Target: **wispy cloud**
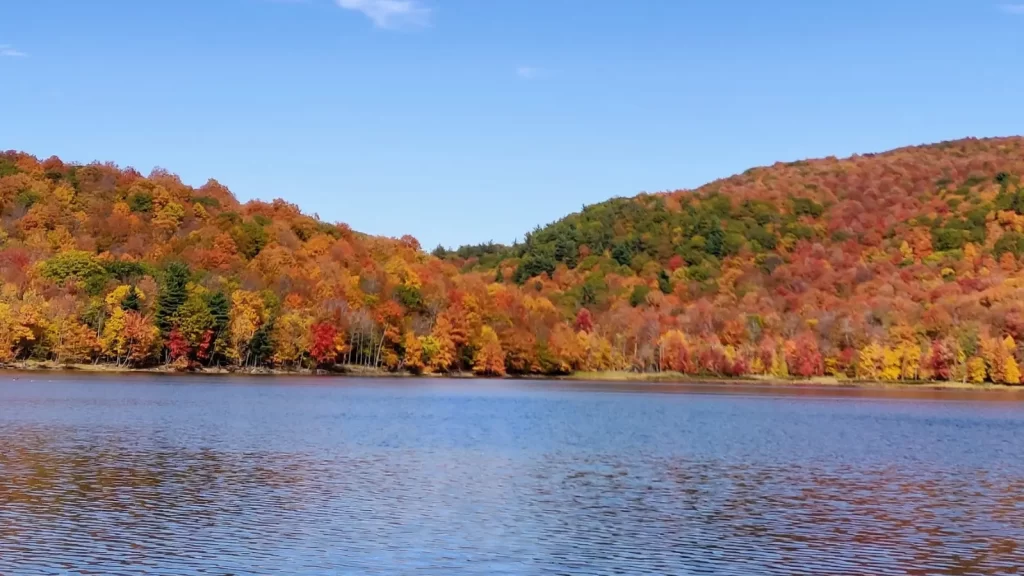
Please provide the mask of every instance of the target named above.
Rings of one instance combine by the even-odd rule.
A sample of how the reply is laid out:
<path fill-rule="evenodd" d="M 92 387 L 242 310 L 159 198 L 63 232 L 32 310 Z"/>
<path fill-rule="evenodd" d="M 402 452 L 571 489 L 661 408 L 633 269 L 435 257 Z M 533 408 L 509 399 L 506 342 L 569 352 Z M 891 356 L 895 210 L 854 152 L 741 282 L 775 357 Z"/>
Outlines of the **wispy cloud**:
<path fill-rule="evenodd" d="M 409 26 L 424 26 L 428 24 L 431 13 L 431 9 L 424 5 L 418 0 L 335 0 L 338 6 L 344 9 L 358 11 L 370 19 L 377 27 L 391 29 Z"/>
<path fill-rule="evenodd" d="M 1004 4 L 1000 6 L 1000 10 L 1005 13 L 1015 15 L 1020 15 L 1024 16 L 1024 4 L 1017 3 L 1019 4 Z"/>
<path fill-rule="evenodd" d="M 27 53 L 17 50 L 13 46 L 4 44 L 0 46 L 0 57 L 26 57 L 29 55 Z"/>
<path fill-rule="evenodd" d="M 550 76 L 552 72 L 550 70 L 534 66 L 526 65 L 519 65 L 515 71 L 517 76 L 524 80 L 531 80 L 543 77 Z"/>

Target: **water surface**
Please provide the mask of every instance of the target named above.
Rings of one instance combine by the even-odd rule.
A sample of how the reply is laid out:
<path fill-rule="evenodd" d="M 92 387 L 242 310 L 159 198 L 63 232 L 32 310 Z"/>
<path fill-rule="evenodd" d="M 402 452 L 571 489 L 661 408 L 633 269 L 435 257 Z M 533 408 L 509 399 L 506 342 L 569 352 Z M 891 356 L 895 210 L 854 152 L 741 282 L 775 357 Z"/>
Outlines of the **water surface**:
<path fill-rule="evenodd" d="M 0 375 L 0 575 L 70 574 L 293 575 L 688 574 L 1018 574 L 1024 561 L 1024 405 L 1014 396 L 957 392 L 887 392 L 699 386 L 618 386 L 540 382 L 372 381 L 289 378 L 215 378 Z"/>

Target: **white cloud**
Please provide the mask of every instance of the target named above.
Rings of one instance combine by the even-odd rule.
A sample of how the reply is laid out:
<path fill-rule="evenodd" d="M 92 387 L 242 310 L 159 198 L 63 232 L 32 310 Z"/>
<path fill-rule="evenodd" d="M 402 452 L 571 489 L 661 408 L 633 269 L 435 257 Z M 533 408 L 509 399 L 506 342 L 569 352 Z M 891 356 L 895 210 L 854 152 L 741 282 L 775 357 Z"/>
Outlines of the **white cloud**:
<path fill-rule="evenodd" d="M 0 45 L 0 56 L 5 57 L 26 57 L 29 55 L 27 53 L 17 50 L 13 46 L 4 44 L 5 45 Z"/>
<path fill-rule="evenodd" d="M 535 80 L 539 78 L 545 78 L 550 76 L 553 74 L 550 70 L 543 68 L 539 68 L 535 66 L 518 66 L 515 70 L 515 75 L 524 80 Z"/>
<path fill-rule="evenodd" d="M 1024 4 L 1003 4 L 1000 8 L 1004 13 L 1016 15 L 1024 15 Z"/>
<path fill-rule="evenodd" d="M 515 72 L 518 77 L 527 79 L 533 78 L 537 78 L 537 73 L 540 71 L 533 67 L 529 66 L 521 66 L 515 69 Z"/>
<path fill-rule="evenodd" d="M 418 0 L 335 0 L 336 4 L 341 8 L 360 12 L 370 19 L 378 28 L 397 28 L 405 26 L 422 26 L 428 24 L 431 10 Z"/>
<path fill-rule="evenodd" d="M 516 73 L 520 78 L 529 80 L 536 78 L 544 72 L 540 69 L 535 67 L 522 65 L 517 67 Z"/>

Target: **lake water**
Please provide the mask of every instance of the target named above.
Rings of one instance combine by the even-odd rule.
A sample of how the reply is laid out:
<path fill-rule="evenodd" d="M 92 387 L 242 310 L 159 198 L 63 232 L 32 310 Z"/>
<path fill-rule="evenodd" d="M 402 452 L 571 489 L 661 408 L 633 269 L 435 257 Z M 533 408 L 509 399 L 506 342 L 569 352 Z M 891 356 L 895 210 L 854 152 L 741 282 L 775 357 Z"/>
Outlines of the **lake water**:
<path fill-rule="evenodd" d="M 70 574 L 291 575 L 792 574 L 1024 574 L 1024 397 L 992 393 L 892 392 L 685 386 L 629 387 L 541 382 L 373 381 L 300 378 L 102 377 L 0 374 L 0 575 Z"/>

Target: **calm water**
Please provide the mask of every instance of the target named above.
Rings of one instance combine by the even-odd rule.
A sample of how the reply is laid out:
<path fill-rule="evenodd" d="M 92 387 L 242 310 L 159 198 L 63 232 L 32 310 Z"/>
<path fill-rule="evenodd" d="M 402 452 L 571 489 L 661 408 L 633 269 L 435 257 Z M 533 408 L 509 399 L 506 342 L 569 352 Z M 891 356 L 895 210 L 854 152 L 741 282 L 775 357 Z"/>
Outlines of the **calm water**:
<path fill-rule="evenodd" d="M 0 374 L 0 574 L 204 575 L 459 574 L 1019 574 L 1024 567 L 1024 403 L 1011 397 L 941 393 L 906 394 L 742 388 L 662 387 L 653 392 L 551 383 L 407 382 L 302 379 L 80 378 Z"/>

